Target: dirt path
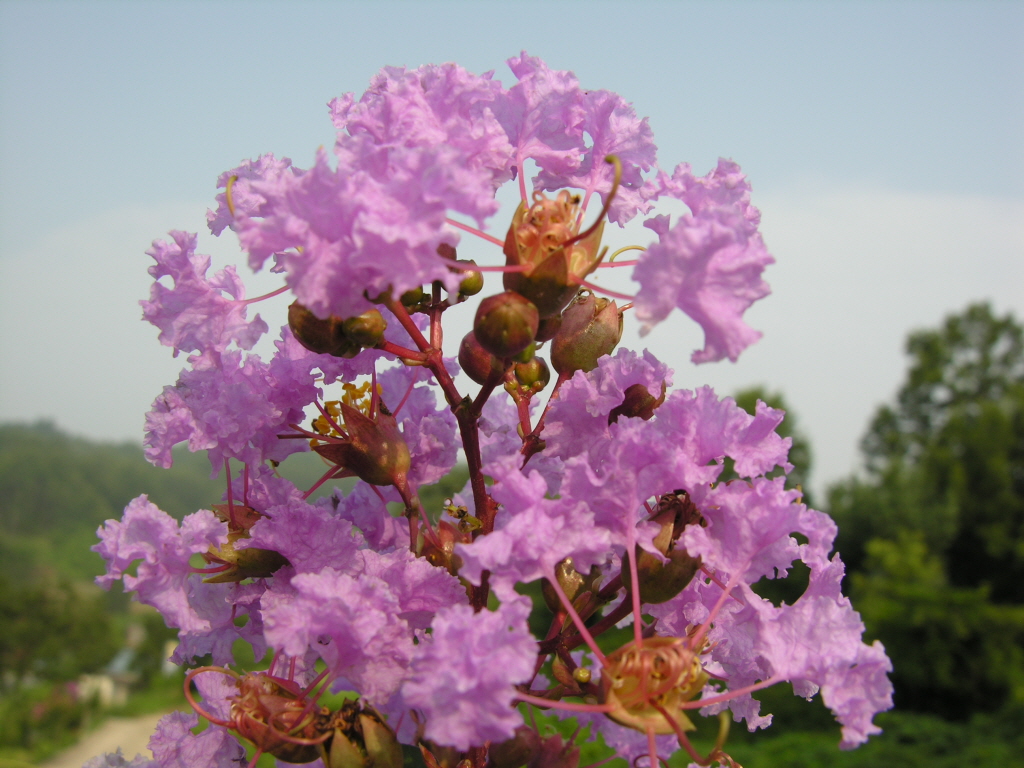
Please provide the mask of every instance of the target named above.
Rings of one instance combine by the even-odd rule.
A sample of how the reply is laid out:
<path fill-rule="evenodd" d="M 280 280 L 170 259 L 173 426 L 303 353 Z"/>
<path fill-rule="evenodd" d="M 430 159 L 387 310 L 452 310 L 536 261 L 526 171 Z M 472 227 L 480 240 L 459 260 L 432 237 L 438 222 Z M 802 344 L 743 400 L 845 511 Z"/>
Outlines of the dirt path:
<path fill-rule="evenodd" d="M 148 758 L 152 757 L 147 745 L 157 723 L 164 713 L 159 713 L 130 718 L 111 718 L 96 730 L 86 735 L 80 742 L 48 761 L 41 764 L 40 768 L 81 768 L 84 762 L 93 757 L 108 752 L 113 752 L 120 746 L 125 757 L 130 760 L 140 753 Z"/>

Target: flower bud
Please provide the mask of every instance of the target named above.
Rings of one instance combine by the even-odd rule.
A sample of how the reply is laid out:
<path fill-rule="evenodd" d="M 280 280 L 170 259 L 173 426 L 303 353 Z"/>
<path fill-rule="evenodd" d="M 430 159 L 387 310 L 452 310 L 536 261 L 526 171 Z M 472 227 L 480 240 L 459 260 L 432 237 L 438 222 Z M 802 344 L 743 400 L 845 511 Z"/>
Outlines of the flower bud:
<path fill-rule="evenodd" d="M 482 347 L 477 340 L 474 332 L 470 331 L 463 339 L 460 345 L 458 356 L 458 362 L 464 372 L 476 383 L 485 384 L 489 378 L 492 374 L 498 381 L 505 369 L 501 361 Z"/>
<path fill-rule="evenodd" d="M 648 421 L 653 417 L 655 409 L 663 403 L 666 397 L 666 388 L 663 381 L 662 388 L 662 395 L 658 398 L 654 398 L 644 384 L 638 383 L 629 386 L 624 392 L 624 401 L 609 413 L 608 424 L 617 423 L 619 416 L 638 417 Z"/>
<path fill-rule="evenodd" d="M 667 559 L 667 563 L 637 546 L 636 553 L 641 602 L 653 604 L 666 602 L 680 593 L 692 579 L 701 565 L 701 558 L 692 556 L 683 548 L 676 548 L 676 543 L 686 525 L 699 523 L 701 516 L 686 493 L 664 495 L 659 500 L 657 513 L 652 521 L 661 525 L 661 529 L 652 541 L 654 545 Z M 623 566 L 622 574 L 623 584 L 629 589 L 631 582 L 630 570 Z"/>
<path fill-rule="evenodd" d="M 323 747 L 323 761 L 326 768 L 401 768 L 403 761 L 403 753 L 394 733 L 377 712 L 366 704 L 361 708 L 357 702 L 347 701 L 332 717 L 329 726 L 334 732 Z"/>
<path fill-rule="evenodd" d="M 551 340 L 557 333 L 562 324 L 562 314 L 557 314 L 550 317 L 541 319 L 536 336 L 535 341 L 539 343 Z"/>
<path fill-rule="evenodd" d="M 514 367 L 514 374 L 517 381 L 521 386 L 529 388 L 535 393 L 543 390 L 550 381 L 550 371 L 547 364 L 543 358 L 535 356 L 528 362 L 516 363 Z"/>
<path fill-rule="evenodd" d="M 478 294 L 484 288 L 484 278 L 482 272 L 478 270 L 468 269 L 471 266 L 476 266 L 475 260 L 458 260 L 456 265 L 463 265 L 468 268 L 459 269 L 454 266 L 451 268 L 464 274 L 459 286 L 458 293 L 459 297 L 466 297 Z"/>
<path fill-rule="evenodd" d="M 422 286 L 418 286 L 403 293 L 400 298 L 400 303 L 409 309 L 415 309 L 424 301 L 425 293 Z"/>
<path fill-rule="evenodd" d="M 614 301 L 596 297 L 588 292 L 584 292 L 564 311 L 562 325 L 552 342 L 550 358 L 554 368 L 560 375 L 572 375 L 576 370 L 590 371 L 597 367 L 598 359 L 611 353 L 621 338 L 623 327 L 622 315 Z"/>
<path fill-rule="evenodd" d="M 484 349 L 497 357 L 504 359 L 513 357 L 522 351 L 533 342 L 539 325 L 539 316 L 536 307 L 529 301 L 515 292 L 508 291 L 485 299 L 478 308 L 474 325 L 474 330 L 477 340 Z"/>
<path fill-rule="evenodd" d="M 351 342 L 360 346 L 370 348 L 374 347 L 380 342 L 387 327 L 387 323 L 380 312 L 374 308 L 362 314 L 346 319 L 342 324 L 342 328 L 345 335 Z"/>
<path fill-rule="evenodd" d="M 359 351 L 359 346 L 347 338 L 341 321 L 333 316 L 326 319 L 320 319 L 307 308 L 296 301 L 289 306 L 288 315 L 289 326 L 297 341 L 308 350 L 320 354 L 329 354 L 339 357 L 351 357 Z"/>

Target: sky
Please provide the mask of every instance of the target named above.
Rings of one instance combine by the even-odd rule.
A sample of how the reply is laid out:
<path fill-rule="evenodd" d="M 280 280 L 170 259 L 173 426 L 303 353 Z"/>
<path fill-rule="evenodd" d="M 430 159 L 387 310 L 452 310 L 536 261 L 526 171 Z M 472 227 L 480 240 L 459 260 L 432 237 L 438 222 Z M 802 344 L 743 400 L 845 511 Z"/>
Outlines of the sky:
<path fill-rule="evenodd" d="M 723 156 L 738 161 L 751 182 L 765 240 L 777 263 L 764 273 L 774 292 L 747 311 L 747 321 L 765 335 L 736 362 L 693 366 L 688 356 L 703 344 L 700 328 L 678 312 L 643 339 L 628 325 L 622 345 L 650 349 L 674 367 L 677 388 L 711 384 L 724 395 L 755 384 L 783 393 L 815 451 L 812 485 L 818 491 L 859 468 L 858 443 L 875 408 L 893 398 L 906 370 L 905 338 L 978 300 L 1024 319 L 1024 3 L 1006 2 L 535 2 L 59 2 L 0 1 L 0 421 L 51 420 L 75 435 L 141 443 L 144 414 L 164 385 L 173 383 L 185 362 L 157 343 L 156 329 L 142 322 L 138 301 L 149 295 L 148 245 L 173 228 L 199 232 L 200 248 L 220 265 L 242 261 L 232 234 L 214 239 L 204 226 L 220 172 L 268 151 L 308 168 L 318 147 L 334 141 L 325 103 L 344 92 L 361 93 L 380 67 L 455 61 L 473 72 L 493 71 L 507 86 L 515 82 L 504 61 L 524 50 L 556 68 L 573 70 L 584 87 L 618 91 L 650 120 L 664 169 L 685 161 L 704 174 Z M 275 277 L 244 270 L 250 296 L 278 286 Z M 622 244 L 650 242 L 650 233 L 633 226 L 613 235 Z M 273 329 L 284 320 L 284 301 L 258 307 Z M 459 249 L 485 263 L 500 263 L 499 253 Z M 512 212 L 505 207 L 491 221 L 501 237 Z M 607 284 L 628 292 L 628 277 Z"/>

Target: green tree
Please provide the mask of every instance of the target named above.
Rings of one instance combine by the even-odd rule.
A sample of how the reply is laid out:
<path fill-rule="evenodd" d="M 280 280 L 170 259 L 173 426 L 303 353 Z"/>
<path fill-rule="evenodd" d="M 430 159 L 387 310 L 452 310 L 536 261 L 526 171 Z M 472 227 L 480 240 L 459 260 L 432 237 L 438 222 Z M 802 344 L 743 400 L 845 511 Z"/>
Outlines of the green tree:
<path fill-rule="evenodd" d="M 916 332 L 907 341 L 910 369 L 893 405 L 879 409 L 862 443 L 867 475 L 845 481 L 830 490 L 830 511 L 841 527 L 837 545 L 852 573 L 853 597 L 871 633 L 884 641 L 895 663 L 896 705 L 957 717 L 1024 699 L 1024 330 L 1012 316 L 996 317 L 987 304 L 978 304 L 946 319 L 941 329 Z"/>

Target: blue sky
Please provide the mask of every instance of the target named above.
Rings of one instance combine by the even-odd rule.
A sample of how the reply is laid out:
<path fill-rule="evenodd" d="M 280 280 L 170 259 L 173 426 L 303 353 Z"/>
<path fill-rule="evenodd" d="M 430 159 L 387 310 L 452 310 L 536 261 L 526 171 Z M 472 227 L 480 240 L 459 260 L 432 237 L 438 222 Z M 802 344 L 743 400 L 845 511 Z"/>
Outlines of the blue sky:
<path fill-rule="evenodd" d="M 450 61 L 512 81 L 503 60 L 523 50 L 576 73 L 584 86 L 618 91 L 650 118 L 664 167 L 686 160 L 703 173 L 722 155 L 738 161 L 751 179 L 766 241 L 778 262 L 765 273 L 775 292 L 747 315 L 766 337 L 737 362 L 693 367 L 687 357 L 701 342 L 699 329 L 680 315 L 641 342 L 628 332 L 624 344 L 647 344 L 676 368 L 676 386 L 711 384 L 724 393 L 758 382 L 785 393 L 816 448 L 815 485 L 820 487 L 856 467 L 856 443 L 876 405 L 891 397 L 904 372 L 904 335 L 980 299 L 1024 318 L 1024 3 L 527 2 L 265 3 L 192 2 L 72 3 L 4 1 L 0 16 L 0 420 L 50 418 L 77 434 L 139 441 L 144 411 L 163 384 L 172 383 L 182 363 L 155 342 L 156 330 L 139 322 L 138 300 L 148 294 L 148 243 L 172 228 L 200 230 L 201 245 L 221 262 L 237 259 L 237 246 L 202 233 L 219 172 L 270 150 L 303 166 L 334 137 L 324 104 L 344 91 L 361 92 L 380 66 Z M 279 323 L 284 309 L 268 307 L 263 315 Z M 252 290 L 274 284 L 258 275 Z"/>

